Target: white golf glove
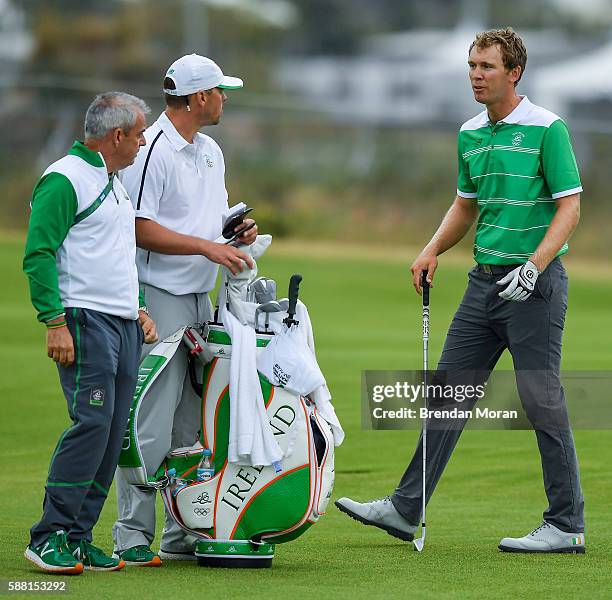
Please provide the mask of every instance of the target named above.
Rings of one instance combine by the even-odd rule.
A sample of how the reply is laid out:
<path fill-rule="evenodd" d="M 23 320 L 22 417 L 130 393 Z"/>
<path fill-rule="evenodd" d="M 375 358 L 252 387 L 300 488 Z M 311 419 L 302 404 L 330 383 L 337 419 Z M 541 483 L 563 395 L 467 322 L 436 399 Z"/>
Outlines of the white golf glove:
<path fill-rule="evenodd" d="M 527 261 L 524 265 L 518 267 L 510 272 L 500 280 L 496 282 L 498 286 L 508 284 L 506 288 L 498 294 L 502 299 L 520 302 L 527 300 L 531 295 L 535 287 L 537 279 L 540 273 L 535 265 L 531 261 Z"/>

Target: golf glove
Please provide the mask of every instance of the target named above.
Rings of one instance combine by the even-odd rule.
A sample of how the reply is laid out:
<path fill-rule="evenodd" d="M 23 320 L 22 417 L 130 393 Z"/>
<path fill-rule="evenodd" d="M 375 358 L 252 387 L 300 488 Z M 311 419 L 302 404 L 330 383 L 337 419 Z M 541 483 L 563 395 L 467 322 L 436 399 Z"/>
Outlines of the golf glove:
<path fill-rule="evenodd" d="M 540 273 L 537 268 L 531 261 L 527 261 L 524 265 L 518 267 L 510 272 L 504 277 L 495 283 L 500 286 L 508 284 L 506 288 L 497 295 L 504 299 L 519 302 L 523 302 L 529 298 L 533 292 L 538 277 Z"/>

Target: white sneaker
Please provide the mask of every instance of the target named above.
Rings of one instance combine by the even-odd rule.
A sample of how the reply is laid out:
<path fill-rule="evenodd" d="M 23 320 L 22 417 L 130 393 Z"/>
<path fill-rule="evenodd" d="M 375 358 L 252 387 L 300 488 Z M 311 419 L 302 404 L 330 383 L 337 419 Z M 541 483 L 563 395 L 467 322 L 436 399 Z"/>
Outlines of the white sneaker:
<path fill-rule="evenodd" d="M 568 533 L 564 532 L 547 522 L 543 523 L 526 536 L 519 538 L 503 538 L 498 546 L 501 551 L 520 553 L 569 553 L 574 554 L 581 553 L 585 553 L 585 538 L 584 533 Z"/>
<path fill-rule="evenodd" d="M 172 551 L 161 549 L 158 553 L 159 557 L 163 560 L 193 561 L 195 561 L 196 557 L 194 551 Z"/>
<path fill-rule="evenodd" d="M 345 497 L 338 499 L 335 503 L 338 509 L 361 523 L 381 528 L 389 534 L 405 541 L 413 541 L 417 526 L 412 525 L 403 517 L 398 512 L 393 505 L 389 496 L 384 498 L 365 503 L 359 503 Z"/>

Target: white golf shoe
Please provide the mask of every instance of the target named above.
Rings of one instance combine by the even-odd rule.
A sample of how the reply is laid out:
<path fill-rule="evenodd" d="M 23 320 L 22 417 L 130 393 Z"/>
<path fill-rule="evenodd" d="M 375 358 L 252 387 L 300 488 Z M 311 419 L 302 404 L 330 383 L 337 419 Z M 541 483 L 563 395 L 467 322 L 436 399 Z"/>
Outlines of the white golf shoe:
<path fill-rule="evenodd" d="M 542 524 L 524 537 L 516 538 L 503 538 L 498 546 L 500 550 L 505 552 L 526 553 L 568 553 L 572 554 L 585 553 L 585 538 L 584 533 L 568 533 L 564 532 L 547 522 L 543 522 Z"/>
<path fill-rule="evenodd" d="M 412 525 L 403 517 L 398 512 L 393 505 L 389 496 L 384 498 L 365 503 L 359 503 L 345 497 L 338 499 L 335 504 L 339 510 L 345 513 L 354 519 L 366 525 L 374 526 L 384 530 L 391 535 L 405 541 L 413 541 L 417 527 Z"/>
<path fill-rule="evenodd" d="M 195 561 L 196 557 L 193 550 L 187 551 L 177 551 L 161 549 L 158 553 L 159 557 L 163 560 L 188 561 Z"/>

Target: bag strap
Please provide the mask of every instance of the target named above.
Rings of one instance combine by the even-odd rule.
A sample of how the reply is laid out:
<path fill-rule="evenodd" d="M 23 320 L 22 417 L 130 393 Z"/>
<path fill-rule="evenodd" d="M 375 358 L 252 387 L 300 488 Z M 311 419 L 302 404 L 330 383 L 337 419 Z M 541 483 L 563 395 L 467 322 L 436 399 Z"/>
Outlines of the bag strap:
<path fill-rule="evenodd" d="M 93 201 L 91 205 L 80 213 L 75 216 L 73 223 L 74 226 L 79 223 L 92 214 L 99 208 L 109 194 L 113 187 L 115 174 L 113 172 L 108 183 L 97 198 Z"/>

